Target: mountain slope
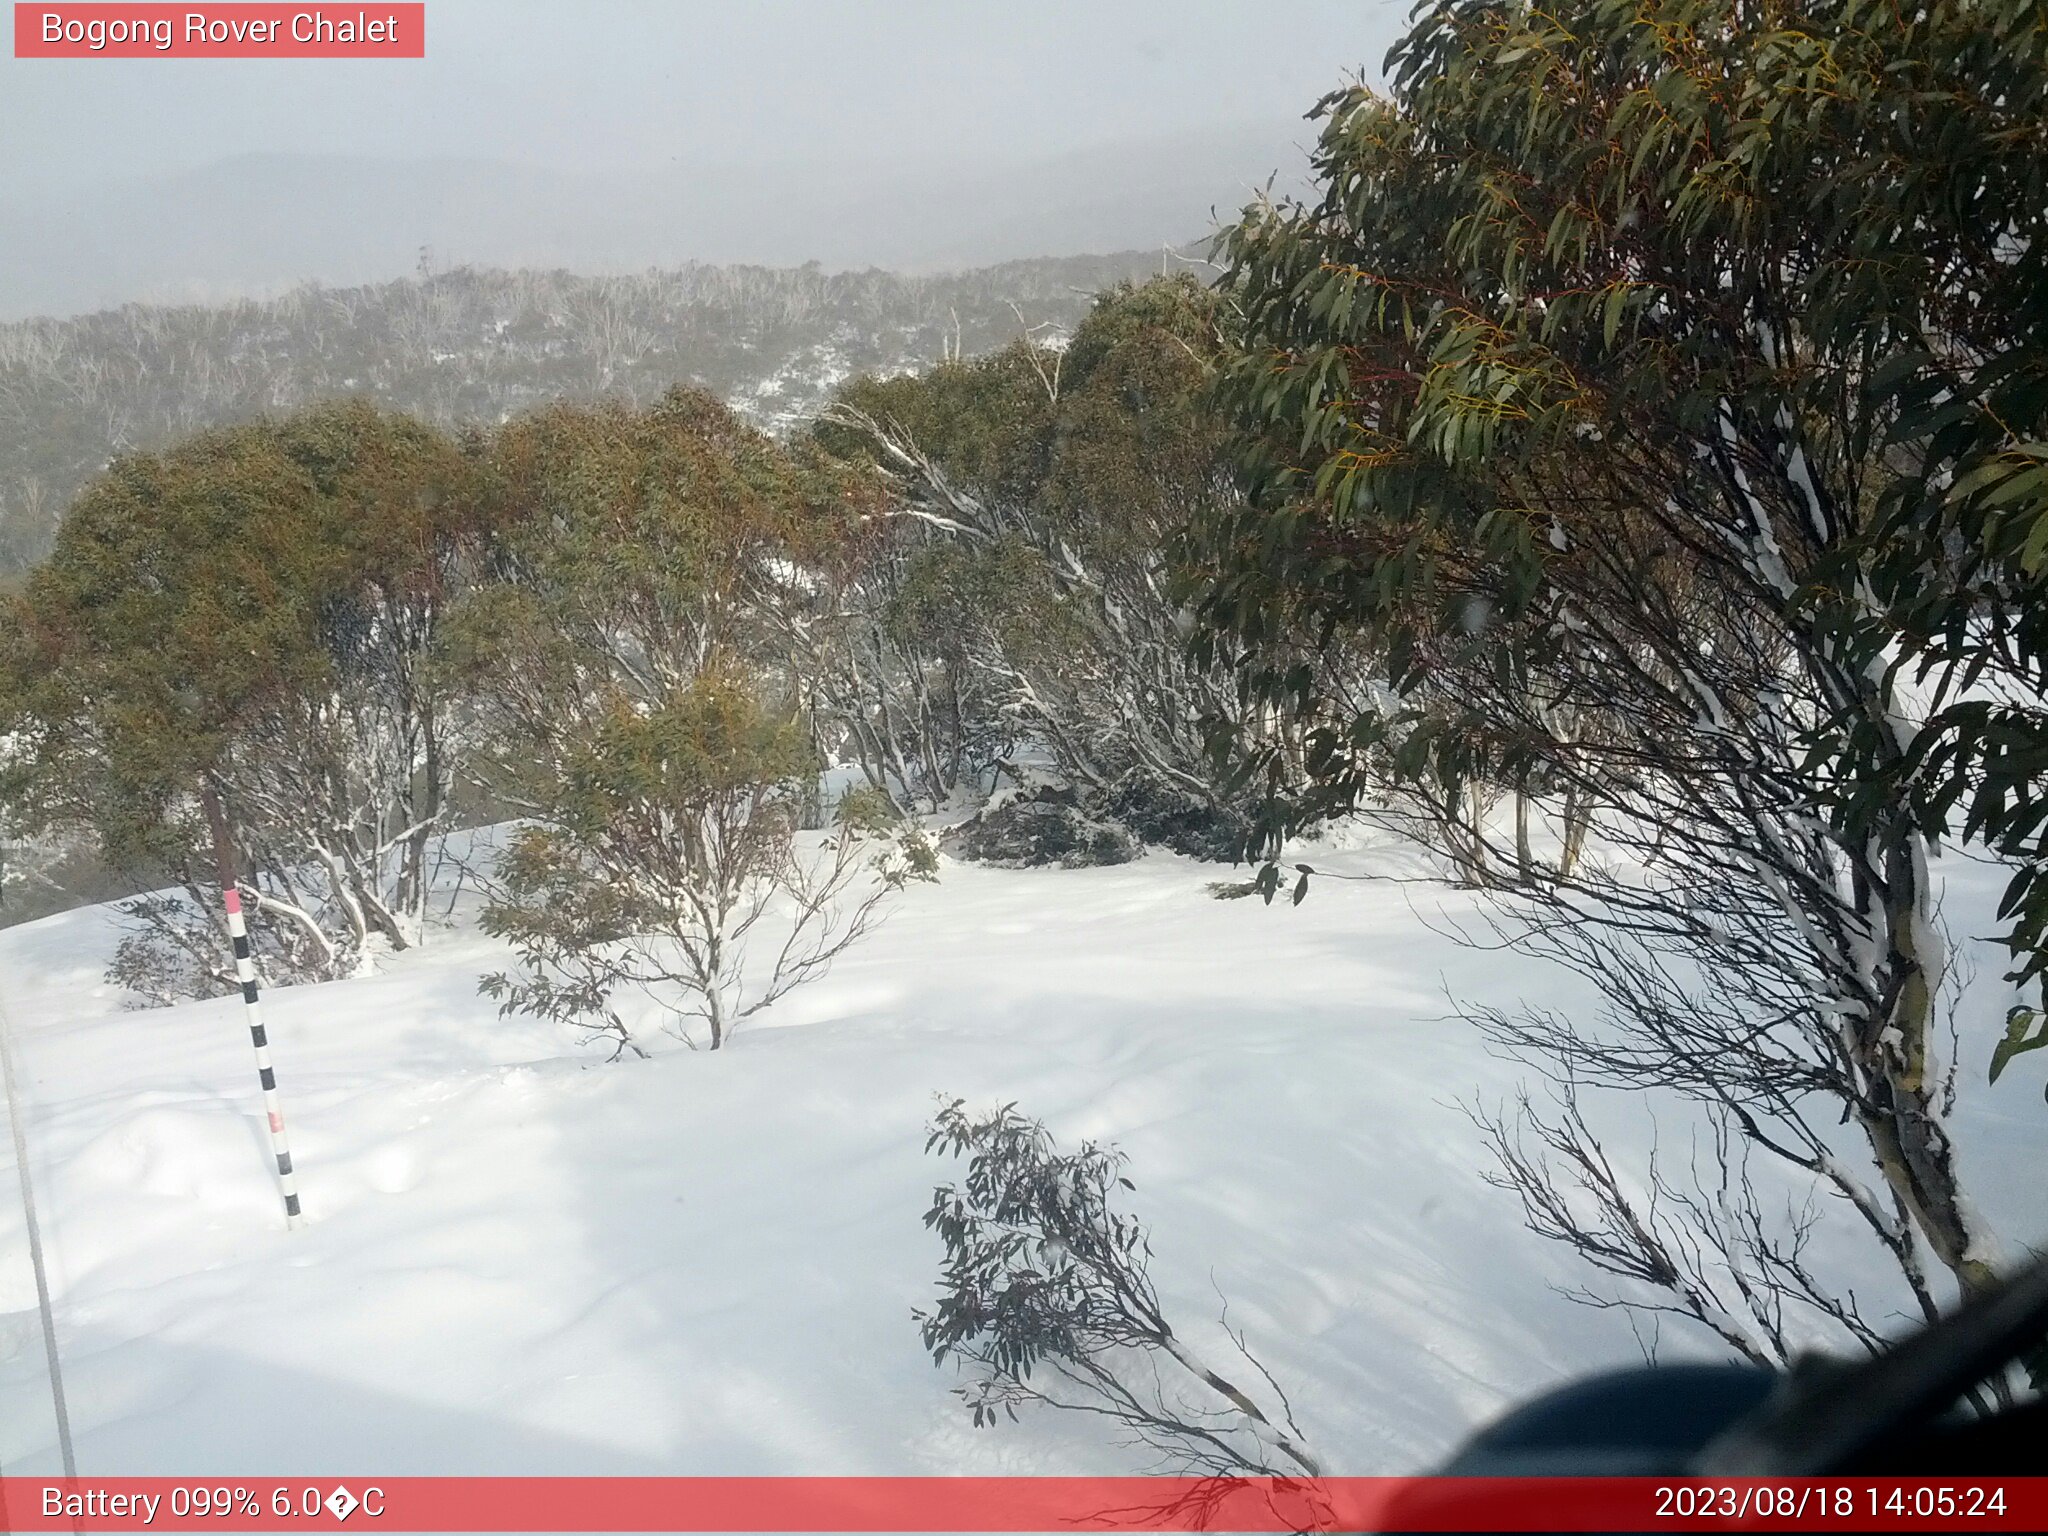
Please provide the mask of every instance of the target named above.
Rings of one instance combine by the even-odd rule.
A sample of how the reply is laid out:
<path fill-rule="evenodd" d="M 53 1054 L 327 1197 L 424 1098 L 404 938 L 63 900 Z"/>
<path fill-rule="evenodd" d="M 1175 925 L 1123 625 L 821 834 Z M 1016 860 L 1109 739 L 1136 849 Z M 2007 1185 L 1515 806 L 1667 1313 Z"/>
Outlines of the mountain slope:
<path fill-rule="evenodd" d="M 813 412 L 837 382 L 859 371 L 891 372 L 927 366 L 949 351 L 971 353 L 1003 343 L 1028 328 L 1068 329 L 1099 288 L 1184 264 L 1188 258 L 1159 250 L 1010 262 L 972 271 L 926 275 L 697 265 L 608 278 L 559 271 L 456 271 L 356 288 L 299 287 L 275 299 L 210 306 L 132 306 L 82 317 L 0 324 L 0 574 L 38 559 L 71 495 L 115 454 L 156 445 L 202 428 L 339 394 L 360 393 L 444 425 L 491 421 L 550 400 L 618 393 L 643 401 L 680 382 L 714 390 L 769 427 L 785 426 Z"/>

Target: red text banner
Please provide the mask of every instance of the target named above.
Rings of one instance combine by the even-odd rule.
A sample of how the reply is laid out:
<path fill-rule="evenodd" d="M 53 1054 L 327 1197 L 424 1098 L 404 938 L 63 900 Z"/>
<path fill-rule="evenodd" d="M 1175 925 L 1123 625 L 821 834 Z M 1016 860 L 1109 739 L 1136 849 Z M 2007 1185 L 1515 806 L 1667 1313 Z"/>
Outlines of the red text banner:
<path fill-rule="evenodd" d="M 1379 1478 L 1265 1479 L 982 1477 L 878 1478 L 386 1478 L 354 1474 L 315 1478 L 0 1478 L 0 1528 L 10 1532 L 120 1531 L 621 1532 L 950 1532 L 1631 1531 L 2036 1531 L 2048 1529 L 2048 1477 L 1890 1479 L 1496 1478 Z"/>
<path fill-rule="evenodd" d="M 425 54 L 425 3 L 289 4 L 258 3 L 182 4 L 66 3 L 14 4 L 14 50 L 16 58 L 423 58 Z"/>

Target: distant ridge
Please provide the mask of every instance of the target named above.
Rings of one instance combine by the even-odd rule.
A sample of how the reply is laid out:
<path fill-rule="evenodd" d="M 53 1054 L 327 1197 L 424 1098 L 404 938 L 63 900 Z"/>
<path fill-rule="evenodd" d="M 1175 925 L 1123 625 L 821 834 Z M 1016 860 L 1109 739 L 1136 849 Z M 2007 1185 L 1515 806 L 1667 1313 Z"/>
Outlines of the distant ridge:
<path fill-rule="evenodd" d="M 306 279 L 339 286 L 384 281 L 414 272 L 422 246 L 441 263 L 619 272 L 700 261 L 926 272 L 980 266 L 1052 252 L 1142 249 L 1204 232 L 1216 212 L 1229 216 L 1277 171 L 1286 186 L 1303 171 L 1299 122 L 1234 127 L 1003 163 L 959 160 L 919 166 L 835 162 L 826 154 L 796 162 L 740 166 L 707 159 L 590 174 L 485 159 L 249 154 L 180 172 L 72 185 L 0 188 L 0 319 L 81 313 L 133 301 L 210 301 L 269 294 Z"/>
<path fill-rule="evenodd" d="M 70 497 L 114 456 L 216 425 L 338 394 L 361 394 L 444 425 L 495 421 L 546 400 L 616 394 L 643 401 L 680 382 L 712 390 L 770 429 L 807 418 L 839 382 L 859 372 L 899 372 L 1000 345 L 1028 328 L 1043 334 L 1072 327 L 1101 288 L 1199 262 L 1194 248 L 1016 260 L 962 272 L 931 274 L 700 264 L 601 278 L 557 270 L 468 270 L 339 289 L 306 284 L 270 299 L 170 306 L 134 304 L 69 319 L 0 323 L 0 575 L 40 559 Z"/>

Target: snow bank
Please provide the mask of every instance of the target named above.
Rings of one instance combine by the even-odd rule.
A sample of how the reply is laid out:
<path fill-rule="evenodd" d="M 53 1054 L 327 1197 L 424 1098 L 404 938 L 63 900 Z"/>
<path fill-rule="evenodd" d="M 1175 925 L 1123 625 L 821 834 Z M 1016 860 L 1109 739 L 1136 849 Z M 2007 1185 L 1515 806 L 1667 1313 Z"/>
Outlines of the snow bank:
<path fill-rule="evenodd" d="M 940 884 L 907 891 L 878 936 L 743 1030 L 729 1050 L 609 1064 L 567 1031 L 496 1015 L 474 983 L 507 956 L 463 924 L 369 978 L 266 994 L 270 1031 L 310 1228 L 286 1235 L 267 1163 L 247 1037 L 235 999 L 136 1013 L 98 979 L 115 932 L 107 911 L 89 908 L 0 933 L 0 986 L 17 1031 L 81 1469 L 96 1474 L 1125 1472 L 1148 1464 L 1082 1416 L 1047 1414 L 977 1433 L 921 1351 L 909 1311 L 929 1296 L 939 1251 L 918 1220 L 943 1167 L 920 1150 L 934 1092 L 1018 1102 L 1065 1139 L 1112 1138 L 1128 1150 L 1162 1295 L 1209 1345 L 1220 1302 L 1288 1388 L 1307 1434 L 1335 1472 L 1416 1469 L 1508 1402 L 1588 1368 L 1639 1359 L 1624 1317 L 1573 1307 L 1550 1289 L 1587 1276 L 1521 1230 L 1512 1201 L 1480 1183 L 1480 1143 L 1453 1101 L 1508 1092 L 1519 1075 L 1446 1018 L 1446 979 L 1468 998 L 1583 1004 L 1578 984 L 1508 956 L 1461 950 L 1436 930 L 1475 898 L 1325 880 L 1300 908 L 1208 896 L 1219 869 L 1158 854 L 1116 869 L 1000 871 L 947 863 Z M 19 1209 L 0 1200 L 0 1464 L 22 1476 L 56 1468 Z M 1981 1051 L 1966 1055 L 1964 1149 L 1991 1216 L 2018 1237 L 2048 1232 L 2048 1205 L 2023 1176 L 2043 1125 L 2033 1080 L 1984 1095 Z M 1319 862 L 1386 866 L 1370 842 Z M 2002 1000 L 1990 995 L 1970 1021 L 1974 1040 Z"/>

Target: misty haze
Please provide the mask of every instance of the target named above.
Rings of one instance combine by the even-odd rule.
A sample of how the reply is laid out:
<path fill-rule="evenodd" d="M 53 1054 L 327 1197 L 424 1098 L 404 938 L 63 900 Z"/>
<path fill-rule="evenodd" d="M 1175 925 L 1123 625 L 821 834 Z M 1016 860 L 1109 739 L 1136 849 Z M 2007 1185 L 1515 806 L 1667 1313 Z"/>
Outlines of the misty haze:
<path fill-rule="evenodd" d="M 359 284 L 413 273 L 424 250 L 438 266 L 563 267 L 591 275 L 701 262 L 933 271 L 1018 259 L 1177 246 L 1201 239 L 1269 182 L 1298 187 L 1312 133 L 1301 113 L 1344 72 L 1375 66 L 1396 11 L 1390 6 L 1308 3 L 1272 10 L 1245 3 L 979 6 L 800 3 L 547 6 L 438 0 L 429 10 L 427 58 L 416 61 L 276 61 L 260 68 L 209 60 L 11 61 L 0 111 L 0 319 L 67 315 L 128 302 L 192 302 L 275 293 L 296 283 Z"/>

